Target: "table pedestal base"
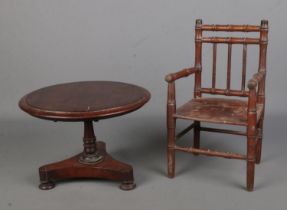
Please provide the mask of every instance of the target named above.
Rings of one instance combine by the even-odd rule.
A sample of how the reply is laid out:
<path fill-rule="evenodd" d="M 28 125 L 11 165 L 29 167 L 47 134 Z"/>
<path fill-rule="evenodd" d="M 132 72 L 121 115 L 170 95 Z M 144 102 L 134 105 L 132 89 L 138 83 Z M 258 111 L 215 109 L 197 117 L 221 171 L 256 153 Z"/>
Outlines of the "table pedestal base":
<path fill-rule="evenodd" d="M 71 158 L 58 162 L 46 165 L 39 168 L 40 182 L 39 188 L 43 190 L 49 190 L 55 188 L 55 182 L 63 180 L 74 179 L 82 179 L 87 178 L 92 179 L 94 178 L 112 180 L 117 181 L 121 181 L 120 189 L 125 190 L 130 190 L 134 189 L 136 185 L 135 186 L 133 175 L 133 168 L 129 165 L 118 161 L 113 159 L 106 151 L 105 144 L 104 142 L 97 142 L 96 144 L 97 152 L 104 157 L 96 163 L 92 164 L 84 164 L 79 161 L 81 153 Z"/>

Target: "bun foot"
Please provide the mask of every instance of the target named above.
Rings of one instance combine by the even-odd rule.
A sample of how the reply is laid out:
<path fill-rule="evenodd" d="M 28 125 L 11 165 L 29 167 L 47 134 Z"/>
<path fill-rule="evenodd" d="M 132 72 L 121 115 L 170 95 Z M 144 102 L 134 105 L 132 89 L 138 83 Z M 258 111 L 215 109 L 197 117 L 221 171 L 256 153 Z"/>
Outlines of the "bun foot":
<path fill-rule="evenodd" d="M 45 183 L 41 183 L 39 186 L 40 189 L 43 190 L 49 190 L 54 188 L 55 186 L 56 185 L 52 182 L 43 182 Z"/>
<path fill-rule="evenodd" d="M 127 191 L 135 189 L 136 185 L 133 181 L 124 181 L 124 183 L 123 181 L 119 187 L 121 190 Z"/>

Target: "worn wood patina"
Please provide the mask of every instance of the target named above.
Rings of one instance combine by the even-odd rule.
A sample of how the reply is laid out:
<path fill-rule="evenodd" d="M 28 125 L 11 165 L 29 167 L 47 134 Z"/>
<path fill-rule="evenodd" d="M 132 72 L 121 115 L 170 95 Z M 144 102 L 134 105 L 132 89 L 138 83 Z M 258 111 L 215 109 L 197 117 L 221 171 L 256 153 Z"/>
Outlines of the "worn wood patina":
<path fill-rule="evenodd" d="M 167 112 L 167 120 L 168 142 L 167 150 L 168 162 L 168 176 L 171 178 L 175 176 L 175 151 L 191 152 L 195 155 L 202 154 L 227 158 L 242 159 L 247 161 L 247 190 L 252 192 L 254 185 L 254 179 L 255 163 L 259 164 L 261 159 L 262 138 L 265 104 L 266 57 L 268 37 L 268 20 L 262 20 L 260 25 L 206 25 L 202 24 L 202 20 L 196 20 L 195 33 L 195 60 L 194 67 L 184 69 L 178 72 L 167 75 L 165 79 L 168 83 Z M 200 131 L 217 132 L 245 136 L 247 137 L 247 154 L 243 155 L 229 152 L 214 151 L 200 147 Z M 195 75 L 194 98 L 178 108 L 176 108 L 175 85 L 175 81 L 190 75 Z M 232 89 L 231 83 L 232 65 L 232 48 L 233 44 L 242 45 L 242 68 L 241 85 L 240 89 Z M 212 58 L 212 83 L 210 87 L 202 87 L 202 43 L 211 43 L 213 55 Z M 218 59 L 217 52 L 217 45 L 222 44 L 227 45 L 227 53 L 226 88 L 218 88 L 216 85 L 216 78 L 217 72 L 216 63 Z M 246 88 L 247 50 L 249 45 L 259 45 L 259 62 L 258 71 L 248 82 Z M 220 32 L 256 32 L 260 34 L 257 38 L 251 37 L 205 37 L 203 31 Z M 201 122 L 216 123 L 242 126 L 246 126 L 246 132 L 205 127 L 201 126 Z M 193 147 L 184 147 L 176 145 L 175 141 L 192 129 L 194 130 Z M 194 120 L 192 124 L 176 135 L 176 119 Z M 204 94 L 219 95 L 227 96 L 224 98 L 215 98 L 203 97 Z M 234 99 L 234 97 L 247 98 L 245 99 Z"/>
<path fill-rule="evenodd" d="M 132 166 L 113 159 L 106 151 L 104 142 L 97 142 L 93 126 L 93 121 L 97 121 L 108 118 L 119 116 L 136 110 L 143 106 L 150 98 L 150 93 L 145 89 L 135 85 L 118 82 L 104 81 L 86 81 L 82 82 L 77 82 L 54 85 L 37 90 L 23 97 L 19 103 L 20 108 L 31 115 L 38 118 L 56 121 L 80 121 L 84 123 L 84 136 L 83 138 L 84 148 L 83 152 L 71 158 L 55 163 L 48 164 L 39 168 L 40 182 L 39 188 L 43 190 L 48 190 L 54 188 L 55 182 L 63 180 L 81 178 L 94 178 L 121 181 L 120 189 L 125 190 L 131 190 L 135 188 Z"/>

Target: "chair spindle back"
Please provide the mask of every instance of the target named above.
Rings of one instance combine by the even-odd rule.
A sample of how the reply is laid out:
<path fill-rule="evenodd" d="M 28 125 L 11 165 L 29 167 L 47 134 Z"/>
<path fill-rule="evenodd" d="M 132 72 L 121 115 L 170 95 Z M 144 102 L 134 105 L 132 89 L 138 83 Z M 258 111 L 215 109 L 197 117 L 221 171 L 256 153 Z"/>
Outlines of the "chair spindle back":
<path fill-rule="evenodd" d="M 258 71 L 266 71 L 266 53 L 268 38 L 268 20 L 262 20 L 260 26 L 254 25 L 206 25 L 202 24 L 202 20 L 196 20 L 195 33 L 195 67 L 199 69 L 195 76 L 195 85 L 194 98 L 201 97 L 202 93 L 245 97 L 250 93 L 246 89 L 246 77 L 247 55 L 247 49 L 248 45 L 259 45 L 259 66 Z M 241 89 L 239 90 L 231 89 L 231 71 L 232 45 L 235 44 L 239 44 L 243 46 L 242 61 L 242 66 Z M 213 46 L 212 73 L 212 83 L 211 88 L 201 88 L 202 55 L 202 43 L 211 43 Z M 216 88 L 216 75 L 217 45 L 220 44 L 227 44 L 228 49 L 227 66 L 226 88 L 222 89 Z M 224 32 L 259 32 L 260 34 L 259 38 L 243 37 L 207 37 L 203 36 L 203 31 Z M 264 103 L 265 87 L 265 78 L 258 88 L 258 100 Z"/>

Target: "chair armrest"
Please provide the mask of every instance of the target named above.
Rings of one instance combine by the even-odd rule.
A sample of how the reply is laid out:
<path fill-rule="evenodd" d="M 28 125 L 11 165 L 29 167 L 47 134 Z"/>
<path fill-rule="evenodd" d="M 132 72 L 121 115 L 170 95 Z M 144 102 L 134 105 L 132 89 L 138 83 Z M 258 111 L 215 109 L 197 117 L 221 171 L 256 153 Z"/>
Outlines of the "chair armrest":
<path fill-rule="evenodd" d="M 174 80 L 180 79 L 180 78 L 189 76 L 191 74 L 196 73 L 194 72 L 198 71 L 198 69 L 194 67 L 190 68 L 187 68 L 182 70 L 175 73 L 168 74 L 165 78 L 166 82 L 170 83 L 176 81 Z"/>
<path fill-rule="evenodd" d="M 261 70 L 259 71 L 255 74 L 253 76 L 248 82 L 248 88 L 251 90 L 255 89 L 260 82 L 262 81 L 265 76 L 266 72 L 265 70 Z"/>

